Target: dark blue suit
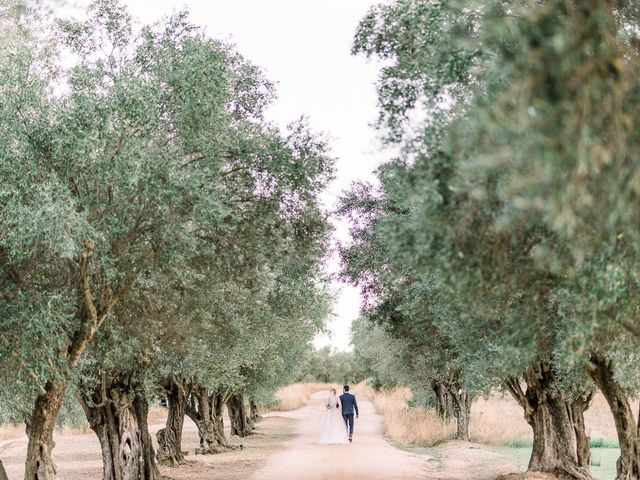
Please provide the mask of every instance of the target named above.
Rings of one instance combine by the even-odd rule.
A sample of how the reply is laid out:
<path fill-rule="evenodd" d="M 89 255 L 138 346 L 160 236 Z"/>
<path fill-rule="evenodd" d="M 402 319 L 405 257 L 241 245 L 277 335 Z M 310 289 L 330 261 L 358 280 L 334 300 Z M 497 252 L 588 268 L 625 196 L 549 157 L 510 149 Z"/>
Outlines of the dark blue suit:
<path fill-rule="evenodd" d="M 339 397 L 341 402 L 342 415 L 349 432 L 349 436 L 353 434 L 354 426 L 354 414 L 359 415 L 358 407 L 356 397 L 352 394 L 348 392 L 345 392 Z"/>

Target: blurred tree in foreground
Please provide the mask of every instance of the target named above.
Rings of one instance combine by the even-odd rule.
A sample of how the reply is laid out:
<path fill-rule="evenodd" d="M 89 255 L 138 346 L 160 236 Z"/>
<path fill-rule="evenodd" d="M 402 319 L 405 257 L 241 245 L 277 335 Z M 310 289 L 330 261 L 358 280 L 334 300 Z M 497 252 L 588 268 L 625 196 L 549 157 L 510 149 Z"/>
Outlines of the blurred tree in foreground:
<path fill-rule="evenodd" d="M 521 406 L 535 436 L 529 469 L 588 480 L 589 444 L 582 417 L 597 386 L 609 401 L 616 422 L 621 448 L 617 478 L 640 478 L 638 421 L 629 407 L 629 395 L 637 395 L 640 385 L 637 368 L 639 283 L 638 264 L 638 131 L 633 121 L 640 105 L 638 77 L 638 7 L 632 2 L 597 0 L 582 2 L 451 1 L 423 2 L 409 0 L 374 6 L 359 26 L 353 52 L 383 59 L 379 80 L 379 127 L 383 140 L 394 147 L 397 157 L 378 169 L 379 187 L 359 183 L 344 194 L 340 210 L 352 223 L 352 242 L 343 246 L 344 276 L 364 288 L 366 323 L 360 327 L 399 346 L 388 361 L 370 359 L 381 380 L 396 379 L 412 386 L 408 373 L 426 386 L 446 371 L 456 371 L 460 387 L 471 395 L 498 387 L 508 391 Z M 367 345 L 361 340 L 355 351 L 367 352 Z"/>

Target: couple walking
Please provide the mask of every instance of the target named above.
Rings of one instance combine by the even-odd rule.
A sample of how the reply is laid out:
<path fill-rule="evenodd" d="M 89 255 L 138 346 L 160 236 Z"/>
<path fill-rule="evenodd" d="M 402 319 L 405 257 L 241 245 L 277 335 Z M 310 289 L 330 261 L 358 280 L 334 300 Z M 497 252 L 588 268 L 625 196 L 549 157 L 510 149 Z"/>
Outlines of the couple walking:
<path fill-rule="evenodd" d="M 358 418 L 359 414 L 357 401 L 355 395 L 351 394 L 349 385 L 343 386 L 343 394 L 338 397 L 335 389 L 331 389 L 326 404 L 327 412 L 322 434 L 319 441 L 320 444 L 345 444 L 348 442 L 352 442 L 355 418 Z"/>

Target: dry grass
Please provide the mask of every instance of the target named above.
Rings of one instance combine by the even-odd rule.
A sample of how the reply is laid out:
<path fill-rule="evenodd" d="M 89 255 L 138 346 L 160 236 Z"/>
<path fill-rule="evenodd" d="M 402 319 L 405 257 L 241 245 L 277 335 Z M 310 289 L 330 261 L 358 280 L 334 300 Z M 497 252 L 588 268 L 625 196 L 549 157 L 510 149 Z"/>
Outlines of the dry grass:
<path fill-rule="evenodd" d="M 372 387 L 365 381 L 358 384 L 352 386 L 352 392 L 359 398 L 366 399 L 372 401 L 373 397 L 375 393 Z"/>
<path fill-rule="evenodd" d="M 510 396 L 499 393 L 494 393 L 487 399 L 479 399 L 473 404 L 471 417 L 470 434 L 473 441 L 497 446 L 504 445 L 517 445 L 532 439 L 532 433 L 531 429 L 524 419 L 523 411 Z M 587 433 L 593 440 L 600 439 L 610 442 L 614 442 L 618 439 L 612 414 L 604 397 L 599 391 L 595 396 L 590 407 L 585 413 L 585 421 Z M 632 411 L 638 412 L 638 400 L 633 400 L 632 405 Z"/>
<path fill-rule="evenodd" d="M 149 409 L 147 420 L 149 425 L 161 424 L 165 424 L 168 413 L 168 409 L 165 407 L 158 406 L 154 406 Z"/>
<path fill-rule="evenodd" d="M 555 480 L 558 478 L 555 475 L 538 472 L 527 472 L 523 473 L 514 473 L 497 476 L 496 480 Z"/>
<path fill-rule="evenodd" d="M 452 438 L 455 433 L 455 422 L 442 422 L 435 410 L 421 407 L 415 408 L 409 408 L 406 403 L 411 397 L 411 391 L 406 388 L 397 388 L 387 391 L 373 392 L 372 401 L 376 409 L 384 418 L 384 433 L 395 442 L 403 444 L 422 446 L 432 446 Z"/>
<path fill-rule="evenodd" d="M 16 425 L 9 424 L 0 426 L 0 441 L 9 440 L 26 436 L 24 425 L 18 424 Z M 87 422 L 83 425 L 78 427 L 73 427 L 65 425 L 56 428 L 55 435 L 66 436 L 84 435 L 92 433 L 92 431 Z M 166 408 L 158 407 L 152 407 L 149 412 L 148 421 L 150 425 L 156 424 L 165 423 L 167 414 Z"/>
<path fill-rule="evenodd" d="M 342 385 L 327 383 L 296 383 L 280 388 L 274 395 L 275 404 L 268 408 L 272 411 L 286 411 L 295 410 L 305 405 L 309 401 L 311 394 L 321 391 L 327 391 L 335 387 L 339 396 L 342 392 Z M 352 386 L 351 391 L 361 398 L 371 399 L 373 391 L 369 385 L 365 383 L 361 383 Z"/>
<path fill-rule="evenodd" d="M 269 408 L 273 411 L 286 411 L 295 410 L 302 407 L 308 402 L 311 395 L 316 392 L 333 388 L 341 388 L 336 384 L 314 383 L 297 383 L 281 388 L 274 394 L 275 404 Z"/>
<path fill-rule="evenodd" d="M 617 435 L 613 418 L 611 412 L 604 396 L 598 392 L 594 398 L 590 407 L 585 413 L 585 422 L 587 429 L 587 434 L 593 439 L 602 439 L 611 441 L 617 439 Z M 632 411 L 637 414 L 639 410 L 639 400 L 636 399 L 631 402 Z"/>
<path fill-rule="evenodd" d="M 25 429 L 24 425 L 14 425 L 8 424 L 0 427 L 0 441 L 8 440 L 25 436 Z"/>
<path fill-rule="evenodd" d="M 87 423 L 86 425 L 79 427 L 62 426 L 56 429 L 56 433 L 63 436 L 83 435 L 87 434 L 92 433 L 92 431 Z"/>
<path fill-rule="evenodd" d="M 406 402 L 412 397 L 408 388 L 398 388 L 386 391 L 374 392 L 364 384 L 361 389 L 370 391 L 368 396 L 372 401 L 376 409 L 384 418 L 385 434 L 394 441 L 405 445 L 432 446 L 452 438 L 455 433 L 455 421 L 443 422 L 434 409 L 424 408 L 409 408 Z M 509 396 L 495 391 L 491 396 L 485 399 L 481 398 L 475 401 L 472 407 L 470 427 L 470 438 L 474 442 L 495 446 L 524 446 L 532 442 L 532 430 L 524 419 L 522 408 Z M 584 417 L 588 432 L 592 439 L 603 439 L 607 441 L 615 441 L 617 437 L 612 415 L 603 396 L 599 392 Z M 638 400 L 632 403 L 633 410 L 638 412 Z"/>
<path fill-rule="evenodd" d="M 525 420 L 523 410 L 510 396 L 496 392 L 486 399 L 480 398 L 473 403 L 471 412 L 470 429 L 470 436 L 472 441 L 494 446 L 513 445 L 529 442 L 533 439 L 531 428 Z"/>
<path fill-rule="evenodd" d="M 0 441 L 10 440 L 27 436 L 26 435 L 24 425 L 14 425 L 8 424 L 0 427 Z M 63 436 L 84 435 L 92 432 L 87 424 L 80 427 L 76 427 L 64 426 L 56 428 L 56 434 Z"/>

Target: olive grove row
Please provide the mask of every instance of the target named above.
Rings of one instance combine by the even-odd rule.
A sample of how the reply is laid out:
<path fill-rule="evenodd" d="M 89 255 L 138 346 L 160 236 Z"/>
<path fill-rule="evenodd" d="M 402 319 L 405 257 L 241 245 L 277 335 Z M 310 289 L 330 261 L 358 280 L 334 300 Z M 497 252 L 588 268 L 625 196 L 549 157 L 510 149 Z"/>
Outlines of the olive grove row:
<path fill-rule="evenodd" d="M 617 466 L 617 479 L 640 479 L 640 441 L 638 417 L 629 400 L 640 393 L 640 128 L 640 16 L 637 2 L 608 0 L 444 0 L 438 1 L 398 0 L 373 7 L 359 25 L 353 51 L 380 60 L 378 125 L 381 137 L 397 154 L 378 169 L 376 185 L 360 183 L 343 195 L 340 211 L 351 223 L 352 241 L 342 246 L 343 276 L 365 291 L 365 315 L 354 327 L 355 354 L 369 367 L 380 385 L 402 382 L 416 390 L 431 391 L 443 416 L 456 417 L 459 438 L 468 439 L 471 401 L 498 388 L 512 395 L 533 431 L 533 449 L 528 469 L 580 480 L 590 479 L 588 438 L 583 414 L 598 389 L 611 407 L 621 451 Z"/>
<path fill-rule="evenodd" d="M 226 43 L 210 39 L 181 12 L 152 25 L 138 25 L 117 0 L 94 0 L 82 20 L 54 20 L 18 0 L 0 0 L 0 422 L 24 422 L 29 440 L 24 479 L 56 479 L 53 433 L 61 411 L 79 405 L 101 445 L 105 480 L 158 478 L 157 461 L 179 466 L 184 460 L 180 438 L 185 415 L 194 421 L 204 442 L 203 453 L 232 449 L 222 427 L 223 407 L 228 406 L 232 433 L 242 436 L 250 433 L 258 408 L 294 369 L 329 312 L 330 302 L 321 268 L 330 229 L 318 196 L 332 176 L 333 163 L 324 140 L 310 131 L 303 119 L 283 131 L 264 120 L 264 111 L 274 97 L 274 88 L 261 72 Z M 166 395 L 169 409 L 166 427 L 157 433 L 158 449 L 155 453 L 147 423 L 149 404 Z"/>

